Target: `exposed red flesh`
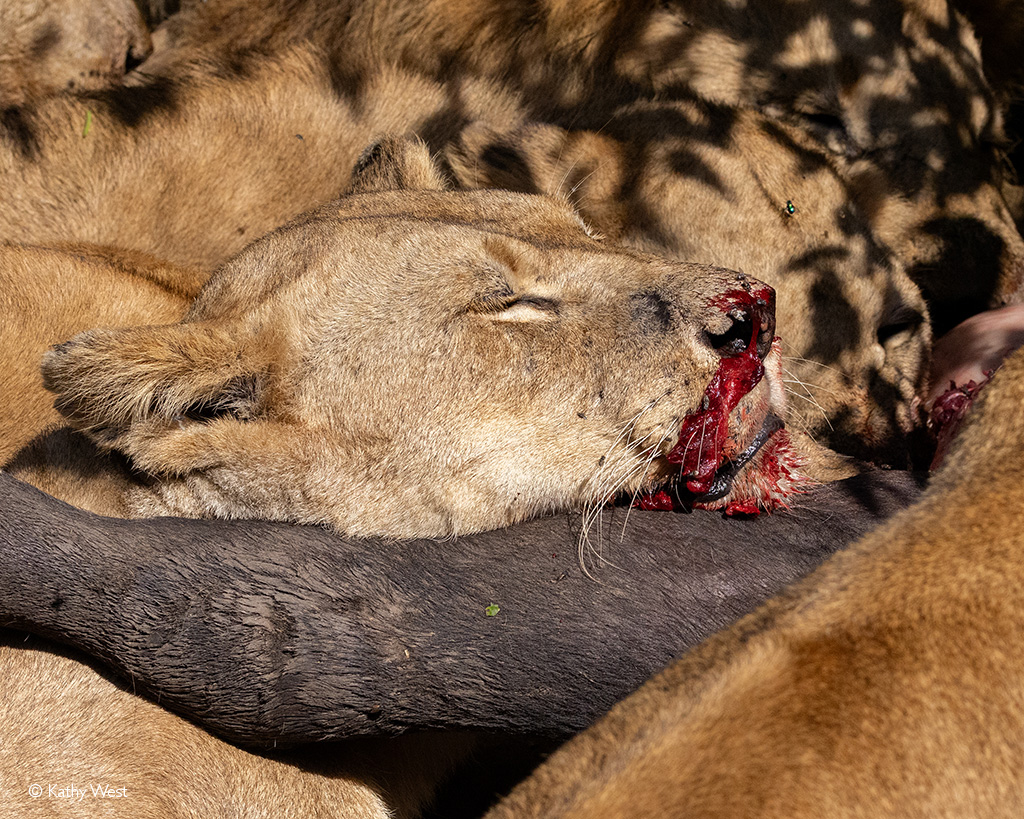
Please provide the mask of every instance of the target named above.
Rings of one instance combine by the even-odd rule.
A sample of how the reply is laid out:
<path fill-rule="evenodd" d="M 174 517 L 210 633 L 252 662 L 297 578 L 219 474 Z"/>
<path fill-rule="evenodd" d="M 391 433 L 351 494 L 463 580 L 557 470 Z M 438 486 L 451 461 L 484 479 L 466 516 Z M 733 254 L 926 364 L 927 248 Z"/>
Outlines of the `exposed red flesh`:
<path fill-rule="evenodd" d="M 739 355 L 723 358 L 704 395 L 701 408 L 685 418 L 677 443 L 667 457 L 668 462 L 679 464 L 688 490 L 697 496 L 706 492 L 712 487 L 716 473 L 726 459 L 734 456 L 735 442 L 729 442 L 729 417 L 743 397 L 753 389 L 764 376 L 764 366 L 757 350 L 761 329 L 759 311 L 755 309 L 749 312 L 753 327 L 747 348 Z M 753 307 L 770 303 L 773 294 L 770 287 L 762 286 L 752 290 L 735 289 L 716 297 L 711 304 L 726 312 L 741 307 Z M 633 507 L 651 511 L 668 511 L 676 508 L 675 499 L 664 490 L 657 490 L 636 500 Z M 724 511 L 731 515 L 754 515 L 760 511 L 756 500 L 740 499 L 729 503 Z M 768 480 L 772 487 L 789 474 L 775 458 L 768 458 L 768 466 L 776 465 L 777 480 Z M 703 505 L 698 502 L 694 506 L 699 509 Z"/>
<path fill-rule="evenodd" d="M 685 417 L 677 444 L 666 457 L 669 462 L 680 465 L 682 475 L 687 476 L 686 486 L 689 491 L 697 495 L 707 492 L 711 487 L 716 471 L 727 456 L 726 449 L 729 427 L 729 417 L 741 399 L 759 383 L 765 372 L 763 362 L 756 349 L 761 327 L 759 313 L 755 310 L 750 313 L 753 326 L 750 342 L 745 350 L 737 355 L 721 359 L 719 367 L 705 391 L 701 409 Z M 714 303 L 725 311 L 741 306 L 754 306 L 759 299 L 766 301 L 771 296 L 768 287 L 750 291 L 742 290 L 729 291 L 716 299 Z"/>
<path fill-rule="evenodd" d="M 804 460 L 794 452 L 788 432 L 784 429 L 777 432 L 766 442 L 734 486 L 731 498 L 723 511 L 728 516 L 742 516 L 758 515 L 761 511 L 787 506 L 786 499 L 795 493 L 802 492 L 801 486 L 808 483 L 806 478 L 798 471 Z M 694 503 L 694 508 L 721 508 L 721 504 Z"/>
<path fill-rule="evenodd" d="M 744 501 L 740 502 L 732 502 L 728 504 L 724 510 L 724 514 L 728 516 L 756 516 L 761 512 L 760 508 L 754 501 Z"/>
<path fill-rule="evenodd" d="M 675 507 L 674 499 L 664 490 L 656 490 L 658 491 L 639 497 L 633 505 L 633 506 L 644 511 L 673 511 Z"/>
<path fill-rule="evenodd" d="M 986 371 L 984 380 L 979 384 L 973 380 L 959 386 L 950 380 L 950 388 L 935 399 L 931 409 L 928 424 L 936 439 L 936 451 L 929 469 L 936 469 L 943 461 L 947 450 L 978 394 L 991 378 L 993 371 Z"/>

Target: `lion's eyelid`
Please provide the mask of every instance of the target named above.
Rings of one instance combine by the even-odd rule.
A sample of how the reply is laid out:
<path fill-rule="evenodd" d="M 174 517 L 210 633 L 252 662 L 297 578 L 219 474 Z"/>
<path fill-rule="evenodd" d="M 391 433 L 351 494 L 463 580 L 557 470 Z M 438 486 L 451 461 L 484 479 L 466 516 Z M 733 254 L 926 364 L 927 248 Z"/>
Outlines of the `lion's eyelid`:
<path fill-rule="evenodd" d="M 527 322 L 534 321 L 550 321 L 558 316 L 558 303 L 548 298 L 526 296 L 516 299 L 501 310 L 492 316 L 495 321 Z"/>

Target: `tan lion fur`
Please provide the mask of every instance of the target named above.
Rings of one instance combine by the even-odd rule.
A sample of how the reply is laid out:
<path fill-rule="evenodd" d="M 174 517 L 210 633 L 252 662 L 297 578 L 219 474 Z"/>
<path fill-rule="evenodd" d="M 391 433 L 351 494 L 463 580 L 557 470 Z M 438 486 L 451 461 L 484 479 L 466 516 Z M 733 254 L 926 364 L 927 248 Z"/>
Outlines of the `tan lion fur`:
<path fill-rule="evenodd" d="M 0 759 L 0 817 L 123 817 L 127 819 L 170 819 L 174 817 L 343 817 L 347 819 L 410 819 L 418 814 L 436 786 L 473 743 L 469 738 L 453 736 L 345 743 L 300 752 L 257 754 L 227 744 L 142 698 L 82 660 L 40 641 L 0 638 L 0 715 L 7 728 Z M 53 248 L 0 245 L 0 279 L 3 283 L 5 323 L 0 333 L 13 400 L 0 418 L 0 442 L 8 453 L 31 434 L 46 433 L 7 465 L 17 475 L 24 460 L 31 460 L 35 484 L 55 495 L 74 498 L 87 507 L 114 514 L 128 513 L 121 498 L 135 480 L 125 466 L 66 429 L 46 432 L 61 422 L 39 377 L 38 362 L 44 348 L 92 325 L 165 324 L 181 318 L 207 276 L 200 271 L 176 268 L 139 254 L 77 244 Z M 73 784 L 85 792 L 81 798 L 66 795 Z M 96 796 L 90 788 L 109 788 L 111 797 Z M 380 170 L 374 177 L 386 188 L 388 173 Z M 42 789 L 38 797 L 29 789 L 35 784 Z M 26 407 L 39 408 L 35 413 L 19 412 Z"/>
<path fill-rule="evenodd" d="M 127 69 L 143 60 L 151 50 L 149 31 L 138 8 L 131 0 L 7 0 L 0 6 L 0 110 L 68 89 L 87 90 L 120 83 Z"/>
<path fill-rule="evenodd" d="M 1024 69 L 1021 65 L 1019 50 L 1024 37 L 1024 5 L 1018 0 L 955 0 L 954 5 L 971 23 L 977 34 L 980 45 L 986 77 L 997 92 L 1005 98 L 1019 100 L 1024 89 Z"/>
<path fill-rule="evenodd" d="M 364 147 L 382 133 L 413 131 L 445 110 L 452 100 L 441 84 L 385 68 L 365 81 L 372 103 L 357 108 L 341 98 L 326 67 L 313 50 L 305 46 L 273 59 L 251 58 L 232 73 L 216 62 L 191 65 L 172 77 L 96 95 L 63 96 L 13 110 L 0 121 L 0 177 L 5 183 L 5 207 L 0 210 L 0 239 L 30 244 L 75 240 L 143 251 L 174 263 L 212 269 L 253 240 L 303 212 L 337 197 L 348 185 L 354 165 Z M 503 97 L 481 82 L 457 98 L 469 116 L 483 116 L 473 106 L 477 95 L 490 116 L 503 123 Z"/>
<path fill-rule="evenodd" d="M 660 410 L 677 434 L 678 414 L 694 407 L 718 361 L 702 334 L 721 332 L 729 323 L 720 308 L 708 309 L 707 298 L 746 281 L 722 270 L 688 268 L 604 245 L 590 237 L 573 209 L 558 200 L 504 193 L 446 193 L 423 145 L 389 138 L 365 156 L 353 188 L 362 191 L 259 241 L 215 275 L 181 324 L 88 333 L 47 356 L 46 378 L 62 388 L 63 408 L 107 444 L 116 444 L 158 475 L 167 492 L 63 430 L 21 452 L 10 470 L 55 494 L 104 511 L 134 515 L 153 510 L 122 500 L 128 488 L 189 514 L 232 514 L 243 501 L 249 514 L 297 517 L 279 502 L 318 502 L 312 513 L 340 527 L 393 535 L 433 525 L 432 533 L 502 523 L 515 508 L 514 489 L 488 486 L 476 463 L 495 456 L 502 481 L 515 479 L 508 458 L 516 459 L 525 491 L 549 492 L 560 475 L 573 474 L 585 493 L 610 492 L 616 483 L 592 483 L 593 465 L 572 462 L 603 429 L 624 430 L 610 416 L 634 421 L 627 437 L 644 437 L 647 421 L 635 416 L 635 390 L 646 381 L 657 397 L 669 381 L 679 394 L 677 409 Z M 8 726 L 0 759 L 0 815 L 151 817 L 335 816 L 357 818 L 413 817 L 469 741 L 453 738 L 343 744 L 301 754 L 257 755 L 225 744 L 45 644 L 0 646 L 1 715 Z M 11 271 L 40 282 L 44 270 L 71 293 L 85 285 L 76 277 L 105 274 L 122 291 L 135 290 L 141 302 L 125 301 L 140 319 L 162 270 L 146 258 L 112 257 L 79 246 L 65 252 L 82 263 L 63 271 L 58 252 L 11 248 Z M 660 276 L 675 294 L 673 332 L 620 333 L 625 285 L 652 289 Z M 388 481 L 374 494 L 373 475 L 353 474 L 327 492 L 333 474 L 309 472 L 306 458 L 338 454 L 339 440 Z M 453 436 L 434 446 L 418 425 L 432 385 L 459 386 L 469 395 L 438 389 L 435 401 L 455 401 L 448 417 Z M 481 505 L 489 518 L 431 517 L 445 490 L 472 493 L 463 501 Z M 78 803 L 49 795 L 49 784 L 124 788 L 124 797 Z M 529 378 L 501 399 L 490 382 L 513 377 L 498 360 L 505 356 Z M 230 469 L 192 474 L 194 497 L 173 494 L 187 482 L 172 475 L 207 465 L 211 455 Z M 18 308 L 38 320 L 51 294 L 24 286 L 37 303 Z M 77 322 L 109 315 L 109 308 L 82 298 Z M 182 309 L 183 294 L 165 304 L 153 298 L 150 319 Z M 519 427 L 536 437 L 537 449 L 508 442 Z M 456 471 L 454 490 L 450 470 L 467 437 L 474 449 Z M 585 458 L 616 460 L 606 438 Z M 533 339 L 534 360 L 516 353 L 517 340 Z M 420 371 L 408 348 L 420 349 L 434 376 Z M 374 416 L 382 420 L 381 429 L 345 429 Z M 216 502 L 237 506 L 211 508 L 204 486 L 216 485 Z M 452 372 L 449 341 L 462 342 Z M 496 415 L 472 417 L 482 400 Z M 356 501 L 372 508 L 361 518 L 350 510 Z M 768 401 L 770 384 L 754 391 L 756 401 Z M 361 332 L 354 349 L 344 347 L 344 336 Z M 626 355 L 632 380 L 619 379 Z M 40 783 L 44 795 L 32 799 L 30 785 Z M 348 466 L 352 452 L 327 467 Z M 55 312 L 53 333 L 67 321 Z M 364 437 L 344 443 L 342 432 Z M 354 380 L 362 366 L 369 380 Z"/>
<path fill-rule="evenodd" d="M 46 349 L 96 325 L 119 326 L 169 322 L 179 319 L 207 276 L 199 271 L 173 267 L 138 253 L 81 245 L 67 245 L 55 247 L 29 247 L 0 243 L 0 310 L 5 318 L 0 324 L 0 344 L 5 362 L 0 380 L 0 392 L 7 397 L 0 409 L 0 465 L 47 427 L 63 425 L 63 420 L 53 407 L 53 396 L 44 390 L 39 364 Z"/>
<path fill-rule="evenodd" d="M 900 264 L 881 246 L 828 157 L 816 154 L 806 133 L 743 109 L 677 102 L 629 104 L 613 113 L 598 132 L 531 122 L 506 135 L 482 124 L 465 129 L 447 155 L 457 181 L 469 187 L 497 187 L 533 193 L 563 193 L 595 229 L 620 244 L 680 260 L 701 260 L 754 274 L 777 289 L 777 309 L 792 423 L 840 451 L 906 464 L 907 438 L 917 423 L 914 398 L 924 388 L 931 337 L 925 300 Z"/>
<path fill-rule="evenodd" d="M 1024 443 L 1024 353 L 1011 355 L 981 396 L 946 461 L 919 502 L 828 563 L 809 578 L 659 674 L 588 731 L 566 744 L 487 819 L 655 817 L 965 817 L 1020 817 L 1024 799 L 1024 696 L 1018 664 L 1024 648 L 1024 531 L 1020 466 Z"/>
<path fill-rule="evenodd" d="M 196 5 L 168 22 L 162 34 L 168 47 L 154 61 L 155 70 L 202 53 L 273 52 L 308 39 L 321 45 L 358 100 L 365 77 L 386 61 L 457 86 L 470 75 L 492 77 L 523 93 L 530 117 L 565 126 L 599 129 L 611 109 L 640 98 L 667 100 L 696 96 L 711 102 L 755 109 L 807 130 L 841 165 L 852 192 L 875 200 L 882 181 L 886 205 L 868 215 L 933 302 L 940 333 L 971 313 L 1018 297 L 1024 271 L 1024 245 L 1004 197 L 1003 152 L 1006 146 L 1001 112 L 983 75 L 980 51 L 971 27 L 943 0 L 913 0 L 824 5 L 767 0 L 739 4 L 725 0 L 590 0 L 582 3 L 552 0 L 524 4 L 493 0 L 340 3 L 316 0 L 286 4 L 235 1 Z"/>
<path fill-rule="evenodd" d="M 894 89 L 914 88 L 906 110 L 930 117 L 932 86 L 914 82 L 912 52 L 932 55 L 970 98 L 972 145 L 998 140 L 998 117 L 969 68 L 977 48 L 952 16 L 928 34 L 916 22 L 920 12 L 903 10 L 882 28 L 901 59 L 889 61 L 885 77 L 868 68 L 849 99 L 820 99 L 814 81 L 832 89 L 832 65 L 798 73 L 807 90 L 784 84 L 781 91 L 747 65 L 737 91 L 719 87 L 726 73 L 686 56 L 699 45 L 660 34 L 660 49 L 678 48 L 678 77 L 668 52 L 651 81 L 663 97 L 686 97 L 672 82 L 682 77 L 705 98 L 734 100 L 743 128 L 721 132 L 695 125 L 692 100 L 614 107 L 602 97 L 556 117 L 573 121 L 572 134 L 598 133 L 585 151 L 592 161 L 558 162 L 559 177 L 548 174 L 546 189 L 569 193 L 603 231 L 627 236 L 634 244 L 691 261 L 724 260 L 778 286 L 787 281 L 781 323 L 799 423 L 821 439 L 850 453 L 903 465 L 908 457 L 901 437 L 916 419 L 911 394 L 922 387 L 928 331 L 918 296 L 908 296 L 906 273 L 945 269 L 928 261 L 931 224 L 959 232 L 962 261 L 950 258 L 952 289 L 942 290 L 940 323 L 949 323 L 951 310 L 981 309 L 989 298 L 962 293 L 957 288 L 979 286 L 1000 264 L 972 250 L 972 237 L 984 236 L 1012 272 L 1016 234 L 986 178 L 981 146 L 970 161 L 943 161 L 933 183 L 921 179 L 920 198 L 937 195 L 940 184 L 959 192 L 942 195 L 944 214 L 921 217 L 918 200 L 894 193 L 893 176 L 877 164 L 887 156 L 901 167 L 926 168 L 890 147 L 874 149 L 872 103 Z M 250 10 L 231 18 L 229 4 L 200 4 L 173 22 L 184 33 L 194 13 L 210 24 L 196 44 L 167 49 L 162 58 L 206 55 L 194 65 L 149 63 L 150 77 L 121 95 L 59 100 L 14 112 L 0 169 L 17 206 L 0 211 L 0 236 L 35 243 L 70 238 L 136 248 L 179 262 L 214 266 L 262 233 L 341 192 L 361 147 L 384 130 L 424 134 L 435 151 L 444 147 L 473 119 L 508 135 L 528 117 L 551 114 L 536 108 L 554 92 L 530 86 L 514 93 L 455 71 L 449 76 L 401 51 L 413 70 L 388 67 L 389 59 L 347 55 L 344 70 L 331 58 L 332 41 L 321 50 L 302 42 L 312 26 L 310 5 L 271 32 Z M 550 73 L 565 55 L 560 43 L 575 26 L 663 27 L 679 19 L 680 9 L 629 11 L 598 3 L 584 19 L 555 3 L 543 41 L 551 56 L 522 63 Z M 844 204 L 867 221 L 877 245 L 888 239 L 898 262 L 892 273 L 873 251 L 872 288 L 854 271 L 864 254 L 833 225 L 826 240 L 799 227 L 810 220 L 836 222 Z M 335 33 L 343 40 L 361 30 L 380 48 L 428 25 L 418 14 L 402 19 L 409 31 L 390 30 L 385 7 L 370 3 Z M 829 34 L 819 24 L 792 40 L 793 60 L 828 50 Z M 745 175 L 754 194 L 715 196 L 714 180 Z M 456 67 L 479 56 L 480 43 L 466 42 L 450 56 Z M 926 126 L 951 151 L 953 120 Z M 759 83 L 770 104 L 751 112 L 747 91 Z M 339 26 L 338 8 L 315 10 L 325 31 Z M 814 253 L 823 243 L 851 256 L 845 264 Z M 796 23 L 786 16 L 765 30 L 776 38 Z M 892 111 L 888 131 L 902 134 L 903 107 Z M 776 225 L 790 200 L 797 211 L 783 232 Z M 233 45 L 216 54 L 217 35 L 231 31 Z M 489 21 L 485 41 L 509 49 Z M 796 113 L 778 101 L 778 95 L 803 99 Z M 486 173 L 475 175 L 476 184 L 509 184 Z M 92 132 L 83 138 L 77 126 L 92 116 Z M 795 272 L 785 267 L 803 252 L 806 260 Z M 985 266 L 985 275 L 972 274 L 965 261 Z M 621 132 L 613 139 L 601 139 L 616 122 Z M 731 228 L 740 224 L 761 227 L 750 234 Z M 528 36 L 515 47 L 541 47 Z M 955 52 L 948 39 L 967 38 Z M 461 19 L 446 36 L 459 37 Z M 932 283 L 932 299 L 946 285 Z M 677 193 L 666 208 L 665 190 Z"/>
<path fill-rule="evenodd" d="M 557 126 L 526 126 L 518 99 L 486 82 L 465 82 L 455 89 L 396 70 L 382 70 L 363 85 L 358 103 L 339 94 L 315 49 L 298 47 L 278 58 L 246 58 L 231 71 L 216 61 L 193 66 L 172 82 L 163 80 L 101 97 L 57 99 L 20 111 L 22 131 L 9 131 L 6 152 L 0 138 L 0 172 L 15 207 L 0 210 L 0 235 L 35 244 L 69 238 L 139 249 L 179 263 L 213 267 L 259 235 L 337 195 L 345 187 L 362 148 L 381 131 L 417 131 L 431 138 L 434 148 L 452 144 L 466 128 L 461 166 L 449 152 L 461 185 L 524 188 L 524 181 L 494 174 L 489 160 L 517 154 L 536 177 L 530 191 L 568 195 L 599 230 L 644 249 L 696 262 L 709 258 L 741 269 L 784 290 L 781 325 L 795 405 L 794 423 L 846 451 L 900 464 L 907 460 L 900 434 L 912 426 L 911 400 L 925 373 L 928 330 L 923 304 L 900 265 L 889 263 L 875 241 L 848 192 L 823 157 L 809 171 L 814 145 L 799 132 L 756 113 L 720 107 L 714 117 L 735 118 L 738 126 L 723 132 L 701 126 L 700 104 L 669 103 L 662 111 L 622 108 L 608 124 L 619 136 L 571 130 L 563 152 Z M 494 158 L 483 136 L 490 129 L 503 135 Z M 76 129 L 91 110 L 92 130 L 86 138 Z M 785 216 L 786 200 L 797 198 L 796 218 Z M 676 166 L 697 151 L 689 169 Z"/>

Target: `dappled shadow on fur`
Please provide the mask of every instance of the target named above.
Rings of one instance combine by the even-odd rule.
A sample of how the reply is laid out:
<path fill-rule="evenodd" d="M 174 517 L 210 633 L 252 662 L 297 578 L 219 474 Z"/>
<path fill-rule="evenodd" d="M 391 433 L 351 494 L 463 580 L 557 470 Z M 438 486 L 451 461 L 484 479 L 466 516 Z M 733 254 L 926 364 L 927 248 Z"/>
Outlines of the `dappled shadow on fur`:
<path fill-rule="evenodd" d="M 403 67 L 455 84 L 469 75 L 490 75 L 522 92 L 533 117 L 573 128 L 603 129 L 610 112 L 625 102 L 655 95 L 663 102 L 696 94 L 709 101 L 758 109 L 814 134 L 825 154 L 859 177 L 867 167 L 881 173 L 889 190 L 909 202 L 913 215 L 892 237 L 906 259 L 913 255 L 937 284 L 926 292 L 941 314 L 948 290 L 990 305 L 1008 297 L 1020 282 L 1024 245 L 1000 203 L 1004 138 L 994 95 L 983 77 L 979 48 L 969 26 L 942 4 L 830 2 L 826 6 L 769 0 L 749 7 L 726 2 L 597 0 L 576 5 L 545 0 L 524 4 L 490 0 L 453 4 L 434 2 L 365 7 L 311 0 L 289 6 L 287 25 L 281 25 L 283 11 L 266 1 L 260 4 L 218 4 L 219 8 L 196 7 L 172 22 L 170 39 L 187 49 L 277 48 L 306 37 L 328 49 L 333 64 L 346 66 L 345 89 L 356 87 L 381 47 Z M 995 282 L 988 271 L 992 257 L 962 259 L 969 267 L 948 264 L 947 254 L 961 237 L 941 220 L 975 217 L 990 239 L 1005 243 L 995 262 L 1001 272 Z"/>
<path fill-rule="evenodd" d="M 133 0 L 9 0 L 0 6 L 0 31 L 4 32 L 0 45 L 0 108 L 23 104 L 66 91 L 86 91 L 121 84 L 126 72 L 141 62 L 152 50 L 149 32 Z"/>
<path fill-rule="evenodd" d="M 903 439 L 916 424 L 912 400 L 923 384 L 930 337 L 926 306 L 919 291 L 883 242 L 860 206 L 857 192 L 800 130 L 737 106 L 710 104 L 693 97 L 664 103 L 637 103 L 617 109 L 599 131 L 530 123 L 505 133 L 479 123 L 467 129 L 446 155 L 457 182 L 472 187 L 493 186 L 566 196 L 598 232 L 619 243 L 679 259 L 704 259 L 759 275 L 778 291 L 778 316 L 786 377 L 793 390 L 786 421 L 845 453 L 906 467 L 909 453 Z"/>

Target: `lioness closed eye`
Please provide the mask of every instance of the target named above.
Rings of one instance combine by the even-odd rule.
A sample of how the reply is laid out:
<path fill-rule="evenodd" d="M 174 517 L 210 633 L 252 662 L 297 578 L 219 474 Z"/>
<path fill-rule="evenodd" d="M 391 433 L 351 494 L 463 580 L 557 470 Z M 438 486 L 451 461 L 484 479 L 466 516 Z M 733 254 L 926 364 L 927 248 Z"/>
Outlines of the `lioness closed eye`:
<path fill-rule="evenodd" d="M 800 462 L 778 420 L 782 394 L 774 374 L 774 293 L 758 281 L 721 268 L 677 263 L 608 245 L 592 237 L 569 205 L 555 199 L 493 191 L 444 192 L 423 145 L 394 142 L 377 151 L 372 162 L 405 164 L 396 177 L 430 189 L 389 191 L 389 173 L 363 169 L 376 188 L 330 204 L 255 242 L 217 272 L 180 325 L 87 332 L 49 352 L 42 368 L 59 410 L 102 445 L 124 452 L 144 474 L 119 499 L 128 515 L 242 516 L 328 523 L 349 534 L 398 536 L 451 535 L 503 525 L 552 510 L 646 489 L 681 474 L 679 492 L 695 503 L 750 511 L 783 501 L 801 479 Z"/>

